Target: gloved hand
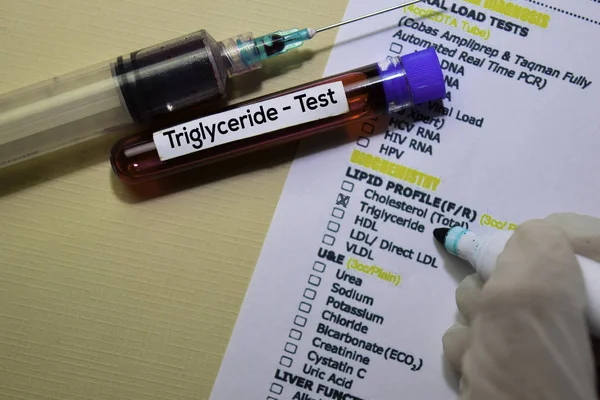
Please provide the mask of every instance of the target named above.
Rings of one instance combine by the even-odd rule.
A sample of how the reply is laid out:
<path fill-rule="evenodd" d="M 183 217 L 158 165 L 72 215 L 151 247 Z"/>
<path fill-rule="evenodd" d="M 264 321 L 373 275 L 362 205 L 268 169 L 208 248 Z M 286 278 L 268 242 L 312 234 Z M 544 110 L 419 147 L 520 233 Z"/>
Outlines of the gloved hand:
<path fill-rule="evenodd" d="M 578 254 L 591 259 L 600 260 L 600 220 L 575 214 L 554 214 L 543 220 L 530 221 L 517 228 L 499 257 L 496 269 L 485 286 L 477 275 L 471 275 L 462 281 L 456 291 L 457 306 L 467 325 L 456 324 L 447 331 L 443 338 L 444 353 L 450 364 L 462 374 L 460 390 L 462 400 L 530 399 L 559 400 L 596 400 L 595 370 L 590 337 L 584 313 L 586 302 L 584 281 L 574 254 Z"/>

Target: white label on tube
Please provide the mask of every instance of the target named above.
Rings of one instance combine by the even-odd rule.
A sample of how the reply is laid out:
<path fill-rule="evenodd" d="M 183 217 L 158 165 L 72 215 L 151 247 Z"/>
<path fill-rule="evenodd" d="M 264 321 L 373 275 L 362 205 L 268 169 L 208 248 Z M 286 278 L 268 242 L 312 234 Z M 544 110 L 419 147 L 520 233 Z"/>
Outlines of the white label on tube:
<path fill-rule="evenodd" d="M 253 104 L 194 120 L 156 132 L 152 135 L 155 145 L 161 160 L 164 161 L 217 146 L 309 122 L 343 114 L 349 111 L 348 103 L 343 84 L 339 81 L 310 88 Z"/>

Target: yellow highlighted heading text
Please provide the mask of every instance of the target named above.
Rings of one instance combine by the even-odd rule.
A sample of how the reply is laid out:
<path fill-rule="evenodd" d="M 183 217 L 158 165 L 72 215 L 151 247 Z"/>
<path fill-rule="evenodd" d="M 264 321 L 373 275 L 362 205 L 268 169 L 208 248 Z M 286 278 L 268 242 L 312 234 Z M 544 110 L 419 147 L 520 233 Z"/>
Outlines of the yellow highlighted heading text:
<path fill-rule="evenodd" d="M 424 173 L 414 169 L 398 164 L 392 162 L 359 150 L 354 150 L 351 157 L 351 162 L 380 173 L 396 178 L 435 192 L 442 179 Z"/>

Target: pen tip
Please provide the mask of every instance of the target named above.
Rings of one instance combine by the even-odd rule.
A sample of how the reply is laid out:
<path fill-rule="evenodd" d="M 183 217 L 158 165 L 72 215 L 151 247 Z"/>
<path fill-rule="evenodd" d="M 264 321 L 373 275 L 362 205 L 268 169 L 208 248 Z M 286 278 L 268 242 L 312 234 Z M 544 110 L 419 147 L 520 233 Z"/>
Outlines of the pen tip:
<path fill-rule="evenodd" d="M 446 228 L 436 228 L 438 229 L 434 229 L 433 234 L 436 240 L 443 245 L 445 245 L 445 240 L 446 236 L 450 229 Z"/>

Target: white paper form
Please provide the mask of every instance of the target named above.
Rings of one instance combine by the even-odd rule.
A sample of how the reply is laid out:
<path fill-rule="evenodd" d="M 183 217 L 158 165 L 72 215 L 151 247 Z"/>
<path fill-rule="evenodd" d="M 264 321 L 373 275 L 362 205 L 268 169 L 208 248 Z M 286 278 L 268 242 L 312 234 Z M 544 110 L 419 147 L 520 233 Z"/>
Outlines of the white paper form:
<path fill-rule="evenodd" d="M 563 210 L 599 216 L 600 183 L 595 175 L 600 171 L 600 72 L 599 65 L 600 4 L 592 0 L 551 1 L 430 0 L 378 18 L 341 28 L 325 74 L 329 75 L 434 45 L 442 61 L 448 90 L 442 109 L 436 102 L 407 112 L 359 124 L 360 137 L 350 143 L 323 144 L 331 134 L 304 141 L 293 164 L 211 397 L 215 400 L 248 399 L 289 399 L 312 400 L 341 399 L 456 399 L 456 377 L 444 363 L 440 337 L 457 319 L 454 292 L 458 281 L 472 270 L 442 252 L 431 237 L 434 227 L 460 225 L 479 231 L 507 230 L 528 219 Z M 436 185 L 425 185 L 422 180 L 404 180 L 365 162 L 369 154 L 435 178 Z M 394 0 L 350 0 L 346 18 L 396 4 Z"/>

